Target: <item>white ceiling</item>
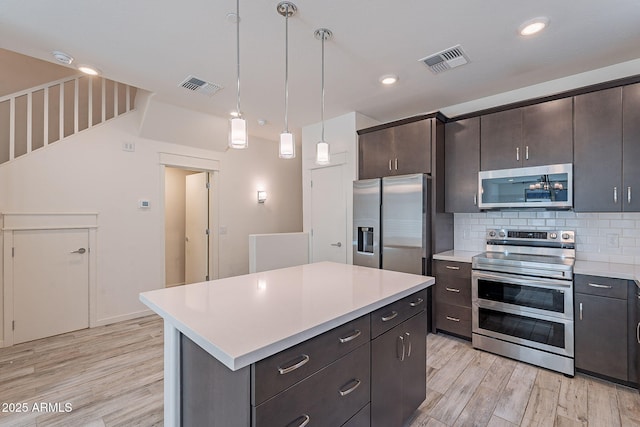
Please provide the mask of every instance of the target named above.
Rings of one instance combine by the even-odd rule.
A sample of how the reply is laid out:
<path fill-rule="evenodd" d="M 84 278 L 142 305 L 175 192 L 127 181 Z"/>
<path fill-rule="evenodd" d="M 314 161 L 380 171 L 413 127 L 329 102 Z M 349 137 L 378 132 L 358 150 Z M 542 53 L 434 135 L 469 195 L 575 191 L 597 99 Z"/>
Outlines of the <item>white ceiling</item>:
<path fill-rule="evenodd" d="M 299 11 L 289 21 L 290 49 L 290 127 L 297 129 L 320 121 L 321 44 L 312 33 L 323 26 L 334 32 L 334 38 L 326 43 L 326 119 L 354 110 L 383 122 L 438 110 L 544 82 L 640 58 L 640 2 L 636 0 L 538 0 L 534 1 L 466 0 L 431 1 L 425 0 L 313 0 L 293 0 Z M 0 0 L 0 47 L 52 62 L 52 50 L 62 50 L 74 56 L 77 62 L 96 65 L 106 77 L 154 92 L 157 100 L 224 117 L 235 108 L 236 84 L 235 27 L 225 16 L 235 10 L 235 0 L 63 0 Z M 276 12 L 277 0 L 241 0 L 241 108 L 248 119 L 251 133 L 275 140 L 284 126 L 284 18 Z M 435 76 L 418 59 L 460 43 L 472 61 L 467 65 Z M 212 98 L 177 87 L 189 74 L 224 86 Z M 520 23 L 537 16 L 548 16 L 551 25 L 543 33 L 527 39 L 516 34 Z M 400 80 L 394 87 L 382 87 L 377 78 L 386 73 L 399 74 Z M 266 119 L 267 125 L 258 127 L 257 119 Z M 461 113 L 460 108 L 451 108 L 448 112 Z M 640 74 L 633 66 L 627 73 Z"/>

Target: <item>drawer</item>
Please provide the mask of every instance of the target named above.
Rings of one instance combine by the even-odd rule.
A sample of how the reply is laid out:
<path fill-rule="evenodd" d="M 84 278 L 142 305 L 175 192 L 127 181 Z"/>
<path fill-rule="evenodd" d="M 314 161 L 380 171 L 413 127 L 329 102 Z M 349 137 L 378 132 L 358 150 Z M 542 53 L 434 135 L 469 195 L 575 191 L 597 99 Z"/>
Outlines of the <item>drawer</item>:
<path fill-rule="evenodd" d="M 427 301 L 427 289 L 420 291 L 386 306 L 371 313 L 371 338 L 373 339 L 416 314 L 420 313 L 426 309 Z"/>
<path fill-rule="evenodd" d="M 253 388 L 251 401 L 253 405 L 258 405 L 274 395 L 316 372 L 356 348 L 369 341 L 370 337 L 370 320 L 368 314 L 352 321 L 253 364 L 251 371 Z"/>
<path fill-rule="evenodd" d="M 363 408 L 355 415 L 344 424 L 343 423 L 343 427 L 370 427 L 370 404 L 368 404 Z"/>
<path fill-rule="evenodd" d="M 597 276 L 583 275 L 574 275 L 574 282 L 575 292 L 578 293 L 622 299 L 627 299 L 627 295 L 628 281 L 624 279 L 610 278 Z"/>
<path fill-rule="evenodd" d="M 471 307 L 471 278 L 451 277 L 441 278 L 440 276 L 436 276 L 435 291 L 435 300 L 438 302 Z"/>
<path fill-rule="evenodd" d="M 457 277 L 462 278 L 466 278 L 471 279 L 471 263 L 459 262 L 448 261 L 440 260 L 434 260 L 433 265 L 433 273 L 437 280 L 439 276 L 443 276 L 449 278 Z"/>
<path fill-rule="evenodd" d="M 436 325 L 436 329 L 452 333 L 469 338 L 472 336 L 472 326 L 471 321 L 472 313 L 471 308 L 437 302 L 436 305 L 436 316 L 435 321 Z"/>
<path fill-rule="evenodd" d="M 370 342 L 365 344 L 302 381 L 258 406 L 253 408 L 253 427 L 290 426 L 299 426 L 308 418 L 310 426 L 342 426 L 370 401 Z"/>

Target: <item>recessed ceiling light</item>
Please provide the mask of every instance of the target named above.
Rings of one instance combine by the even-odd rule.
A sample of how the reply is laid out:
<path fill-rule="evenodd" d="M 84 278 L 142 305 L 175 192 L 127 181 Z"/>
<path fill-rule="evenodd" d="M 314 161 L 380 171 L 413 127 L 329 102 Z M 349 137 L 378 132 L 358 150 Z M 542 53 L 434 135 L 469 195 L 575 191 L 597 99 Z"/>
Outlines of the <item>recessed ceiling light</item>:
<path fill-rule="evenodd" d="M 91 66 L 85 65 L 78 65 L 78 70 L 86 74 L 94 76 L 100 74 L 99 70 Z"/>
<path fill-rule="evenodd" d="M 59 51 L 52 51 L 53 56 L 57 61 L 66 65 L 70 65 L 73 61 L 75 59 L 71 56 L 63 52 Z"/>
<path fill-rule="evenodd" d="M 545 17 L 538 17 L 527 21 L 520 25 L 518 30 L 520 35 L 525 36 L 530 36 L 535 34 L 543 30 L 549 24 L 549 19 Z"/>
<path fill-rule="evenodd" d="M 398 80 L 398 75 L 389 74 L 388 75 L 384 75 L 379 78 L 379 80 L 382 84 L 386 85 L 390 85 L 395 84 Z"/>

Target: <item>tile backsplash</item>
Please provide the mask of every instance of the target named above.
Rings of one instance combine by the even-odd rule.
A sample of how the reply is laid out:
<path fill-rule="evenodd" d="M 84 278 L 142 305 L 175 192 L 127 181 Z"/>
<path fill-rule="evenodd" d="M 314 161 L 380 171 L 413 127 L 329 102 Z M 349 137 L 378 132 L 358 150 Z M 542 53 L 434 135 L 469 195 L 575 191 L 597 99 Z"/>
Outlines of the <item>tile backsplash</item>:
<path fill-rule="evenodd" d="M 485 233 L 488 228 L 534 229 L 561 229 L 574 230 L 576 234 L 576 258 L 580 260 L 640 264 L 640 213 L 578 213 L 570 211 L 498 211 L 492 212 L 454 214 L 454 244 L 456 250 L 485 251 Z"/>

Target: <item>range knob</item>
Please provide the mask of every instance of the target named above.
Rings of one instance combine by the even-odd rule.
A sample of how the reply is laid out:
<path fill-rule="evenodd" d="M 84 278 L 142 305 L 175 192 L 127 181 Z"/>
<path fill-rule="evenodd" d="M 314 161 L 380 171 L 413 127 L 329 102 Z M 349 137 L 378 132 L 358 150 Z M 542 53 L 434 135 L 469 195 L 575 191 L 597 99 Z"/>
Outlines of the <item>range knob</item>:
<path fill-rule="evenodd" d="M 562 239 L 565 240 L 566 240 L 570 239 L 571 235 L 568 233 L 563 233 L 562 235 Z"/>
<path fill-rule="evenodd" d="M 506 233 L 504 231 L 500 231 L 499 233 L 499 237 L 503 238 L 506 237 Z"/>
<path fill-rule="evenodd" d="M 556 235 L 558 234 L 553 232 L 549 234 L 549 238 L 552 239 L 557 239 L 558 236 Z"/>
<path fill-rule="evenodd" d="M 489 236 L 490 237 L 492 238 L 496 236 L 496 232 L 493 230 L 492 230 L 488 232 Z"/>

